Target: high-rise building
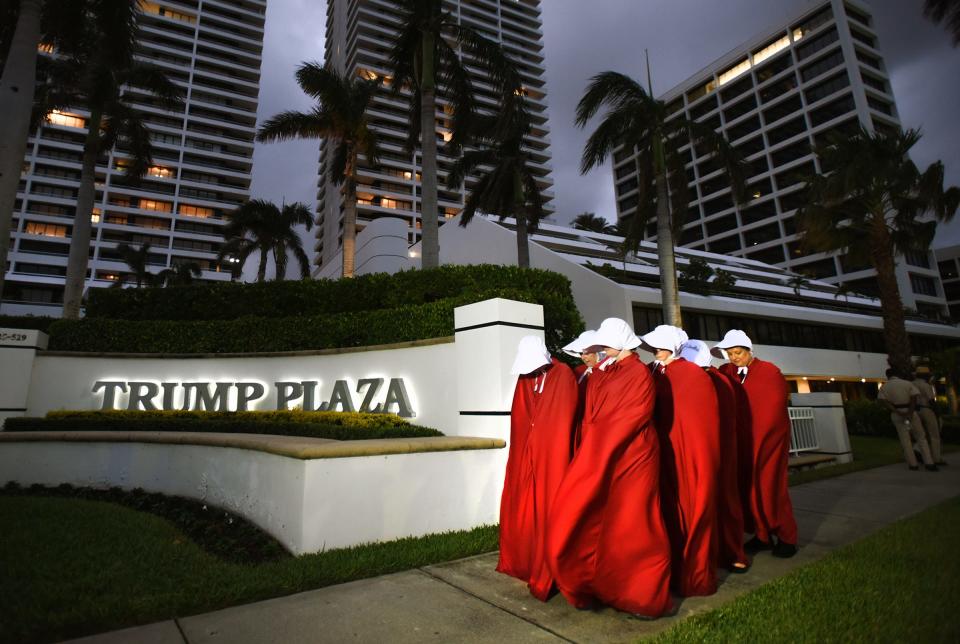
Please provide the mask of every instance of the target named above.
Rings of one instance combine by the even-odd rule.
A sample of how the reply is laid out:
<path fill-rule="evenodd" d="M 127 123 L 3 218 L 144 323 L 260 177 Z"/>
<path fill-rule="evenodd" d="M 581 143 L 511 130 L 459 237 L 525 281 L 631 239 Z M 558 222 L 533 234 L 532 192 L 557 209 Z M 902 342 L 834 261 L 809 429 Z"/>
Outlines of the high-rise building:
<path fill-rule="evenodd" d="M 777 264 L 873 296 L 877 293 L 874 270 L 837 252 L 806 254 L 799 244 L 794 214 L 802 204 L 803 176 L 822 171 L 811 147 L 824 142 L 830 134 L 854 132 L 861 125 L 869 131 L 893 130 L 900 127 L 896 105 L 868 5 L 856 0 L 829 0 L 809 5 L 794 17 L 733 49 L 660 97 L 671 112 L 708 125 L 725 136 L 748 162 L 748 202 L 738 205 L 732 199 L 726 174 L 706 150 L 702 154 L 688 146 L 680 150 L 685 159 L 691 198 L 677 245 Z M 905 305 L 927 314 L 944 313 L 945 304 L 931 252 L 911 254 L 898 263 L 897 276 Z M 639 179 L 634 151 L 620 147 L 613 157 L 618 219 L 636 213 Z M 656 223 L 652 220 L 645 231 L 646 239 L 656 238 Z"/>
<path fill-rule="evenodd" d="M 380 78 L 385 80 L 369 112 L 373 129 L 378 133 L 381 151 L 379 168 L 359 167 L 357 179 L 357 231 L 362 230 L 366 223 L 383 216 L 396 217 L 409 221 L 408 240 L 411 245 L 420 239 L 420 150 L 408 150 L 408 94 L 399 98 L 392 96 L 389 81 L 392 43 L 400 25 L 401 13 L 396 0 L 329 0 L 327 10 L 325 62 L 342 72 L 347 71 L 369 79 Z M 547 123 L 543 39 L 539 0 L 444 0 L 443 9 L 464 25 L 472 27 L 491 40 L 498 42 L 519 67 L 534 129 L 526 142 L 533 159 L 548 211 L 553 197 Z M 327 146 L 322 144 L 318 181 L 318 224 L 316 236 L 316 262 L 320 267 L 335 258 L 342 243 L 342 196 L 339 187 L 330 181 L 327 170 L 331 154 Z M 441 223 L 459 213 L 464 201 L 464 190 L 446 190 L 446 176 L 456 159 L 444 154 L 443 145 L 451 136 L 451 108 L 441 95 L 438 99 L 437 120 L 438 156 L 438 213 Z M 484 73 L 465 57 L 464 62 L 472 76 L 477 104 L 481 110 L 492 113 L 499 109 L 499 102 Z M 468 191 L 474 180 L 468 176 L 464 184 Z"/>
<path fill-rule="evenodd" d="M 159 67 L 184 90 L 185 100 L 181 110 L 169 111 L 155 107 L 151 95 L 131 87 L 132 105 L 141 112 L 151 133 L 154 165 L 137 185 L 129 185 L 122 173 L 128 157 L 119 149 L 109 151 L 98 163 L 93 229 L 86 287 L 105 287 L 118 282 L 129 269 L 115 249 L 122 242 L 134 247 L 150 243 L 148 267 L 154 273 L 187 261 L 198 263 L 205 281 L 228 280 L 229 268 L 221 268 L 215 259 L 222 244 L 223 216 L 249 198 L 264 28 L 266 0 L 146 0 L 140 18 L 140 58 Z M 2 308 L 3 313 L 60 315 L 66 266 L 80 176 L 82 149 L 90 114 L 79 106 L 51 114 L 29 140 L 15 208 Z"/>
<path fill-rule="evenodd" d="M 938 269 L 944 290 L 944 294 L 948 306 L 950 317 L 955 323 L 960 323 L 960 244 L 951 246 L 935 249 Z"/>

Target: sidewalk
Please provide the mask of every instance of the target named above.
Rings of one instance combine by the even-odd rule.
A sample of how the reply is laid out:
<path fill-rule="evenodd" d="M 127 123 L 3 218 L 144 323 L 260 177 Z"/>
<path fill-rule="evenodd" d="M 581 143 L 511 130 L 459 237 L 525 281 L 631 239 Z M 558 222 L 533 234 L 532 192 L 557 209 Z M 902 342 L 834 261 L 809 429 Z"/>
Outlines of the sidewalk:
<path fill-rule="evenodd" d="M 800 551 L 793 559 L 774 559 L 769 552 L 758 554 L 748 574 L 722 576 L 718 593 L 710 597 L 676 599 L 677 614 L 652 621 L 640 620 L 609 608 L 596 611 L 575 611 L 558 594 L 545 604 L 531 597 L 523 583 L 493 571 L 498 557 L 494 553 L 193 616 L 72 641 L 96 644 L 136 642 L 146 644 L 215 644 L 345 642 L 388 644 L 431 642 L 623 642 L 658 633 L 692 614 L 712 609 L 796 568 L 818 560 L 834 549 L 858 540 L 894 522 L 960 494 L 960 464 L 946 467 L 937 473 L 911 472 L 902 463 L 793 487 L 790 491 L 800 531 Z"/>

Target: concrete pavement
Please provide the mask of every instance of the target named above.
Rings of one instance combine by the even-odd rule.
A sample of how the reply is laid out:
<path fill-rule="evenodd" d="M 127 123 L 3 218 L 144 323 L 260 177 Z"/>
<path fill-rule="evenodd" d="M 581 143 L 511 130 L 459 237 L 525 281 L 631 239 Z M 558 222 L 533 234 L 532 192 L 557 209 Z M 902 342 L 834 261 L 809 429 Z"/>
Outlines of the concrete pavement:
<path fill-rule="evenodd" d="M 791 494 L 800 531 L 800 551 L 793 559 L 775 559 L 768 552 L 757 555 L 748 574 L 723 576 L 715 596 L 676 599 L 676 614 L 655 620 L 641 620 L 609 608 L 593 611 L 575 611 L 558 594 L 545 604 L 531 597 L 523 583 L 495 572 L 497 553 L 488 554 L 198 615 L 76 640 L 91 644 L 109 644 L 123 642 L 213 644 L 348 642 L 394 644 L 429 642 L 625 642 L 657 633 L 693 614 L 710 610 L 799 567 L 818 560 L 835 549 L 858 540 L 883 527 L 960 494 L 960 464 L 936 472 L 910 472 L 902 463 L 793 487 Z"/>

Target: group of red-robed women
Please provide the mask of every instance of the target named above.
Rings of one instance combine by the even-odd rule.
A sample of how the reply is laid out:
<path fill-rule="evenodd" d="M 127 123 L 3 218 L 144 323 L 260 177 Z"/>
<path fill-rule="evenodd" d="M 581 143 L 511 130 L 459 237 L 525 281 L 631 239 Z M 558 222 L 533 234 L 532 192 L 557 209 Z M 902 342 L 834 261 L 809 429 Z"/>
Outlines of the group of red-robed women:
<path fill-rule="evenodd" d="M 541 338 L 529 335 L 521 340 L 512 372 L 518 375 L 511 415 L 511 439 L 500 512 L 500 555 L 497 570 L 526 581 L 532 594 L 545 602 L 555 587 L 578 609 L 601 603 L 642 616 L 658 617 L 671 609 L 670 589 L 683 596 L 711 594 L 716 591 L 718 565 L 742 573 L 749 565 L 743 542 L 744 531 L 756 534 L 745 546 L 753 550 L 772 548 L 778 557 L 796 553 L 797 532 L 787 488 L 787 458 L 790 438 L 786 382 L 776 366 L 752 357 L 752 344 L 744 332 L 732 330 L 713 350 L 732 361 L 719 369 L 710 366 L 711 353 L 703 342 L 689 339 L 681 329 L 664 325 L 639 338 L 624 320 L 609 318 L 595 331 L 587 331 L 563 350 L 582 357 L 584 364 L 575 371 L 549 354 Z M 645 366 L 634 351 L 637 347 L 652 352 L 656 360 Z"/>

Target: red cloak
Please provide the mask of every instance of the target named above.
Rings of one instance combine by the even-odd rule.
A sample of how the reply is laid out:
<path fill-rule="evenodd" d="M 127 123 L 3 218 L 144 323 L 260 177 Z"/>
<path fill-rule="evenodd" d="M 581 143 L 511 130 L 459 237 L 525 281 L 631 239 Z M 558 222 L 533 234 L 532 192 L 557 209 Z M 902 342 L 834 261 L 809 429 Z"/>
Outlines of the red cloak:
<path fill-rule="evenodd" d="M 672 584 L 679 594 L 686 596 L 714 594 L 717 588 L 717 497 L 720 450 L 718 401 L 713 383 L 700 367 L 681 358 L 671 362 L 654 375 L 657 393 L 655 419 L 661 445 L 661 466 L 660 485 L 663 513 L 672 551 Z"/>
<path fill-rule="evenodd" d="M 527 582 L 532 594 L 543 601 L 547 600 L 554 581 L 545 561 L 545 537 L 550 506 L 570 459 L 574 415 L 578 400 L 577 385 L 571 368 L 554 358 L 545 375 L 522 375 L 518 378 L 511 413 L 511 437 L 500 510 L 500 554 L 497 570 Z M 536 392 L 535 387 L 543 381 L 543 393 Z"/>
<path fill-rule="evenodd" d="M 552 508 L 547 537 L 547 557 L 559 589 L 574 606 L 585 607 L 597 600 L 624 611 L 654 617 L 669 611 L 671 604 L 669 593 L 670 549 L 660 510 L 658 485 L 659 473 L 659 448 L 656 433 L 651 423 L 654 403 L 654 386 L 649 372 L 635 355 L 630 355 L 601 371 L 596 369 L 589 378 L 583 421 L 582 442 L 562 481 Z"/>
<path fill-rule="evenodd" d="M 754 358 L 748 367 L 747 376 L 742 385 L 749 407 L 753 457 L 750 494 L 750 512 L 757 538 L 769 543 L 774 535 L 781 541 L 795 545 L 797 541 L 797 527 L 788 490 L 788 460 L 791 431 L 787 408 L 789 391 L 787 383 L 779 369 L 771 363 Z M 723 371 L 738 381 L 737 368 L 730 363 L 722 366 Z"/>
<path fill-rule="evenodd" d="M 747 564 L 748 560 L 743 548 L 744 522 L 738 477 L 738 414 L 737 389 L 733 381 L 714 367 L 710 366 L 703 371 L 711 378 L 717 396 L 720 422 L 720 460 L 717 514 L 718 518 L 719 564 L 731 569 L 735 563 Z M 740 391 L 743 404 L 748 403 Z"/>
<path fill-rule="evenodd" d="M 578 388 L 578 403 L 575 415 L 575 424 L 572 449 L 572 454 L 575 454 L 578 449 L 582 439 L 581 433 L 587 386 L 593 371 L 588 369 L 585 364 L 580 364 L 573 369 Z"/>

